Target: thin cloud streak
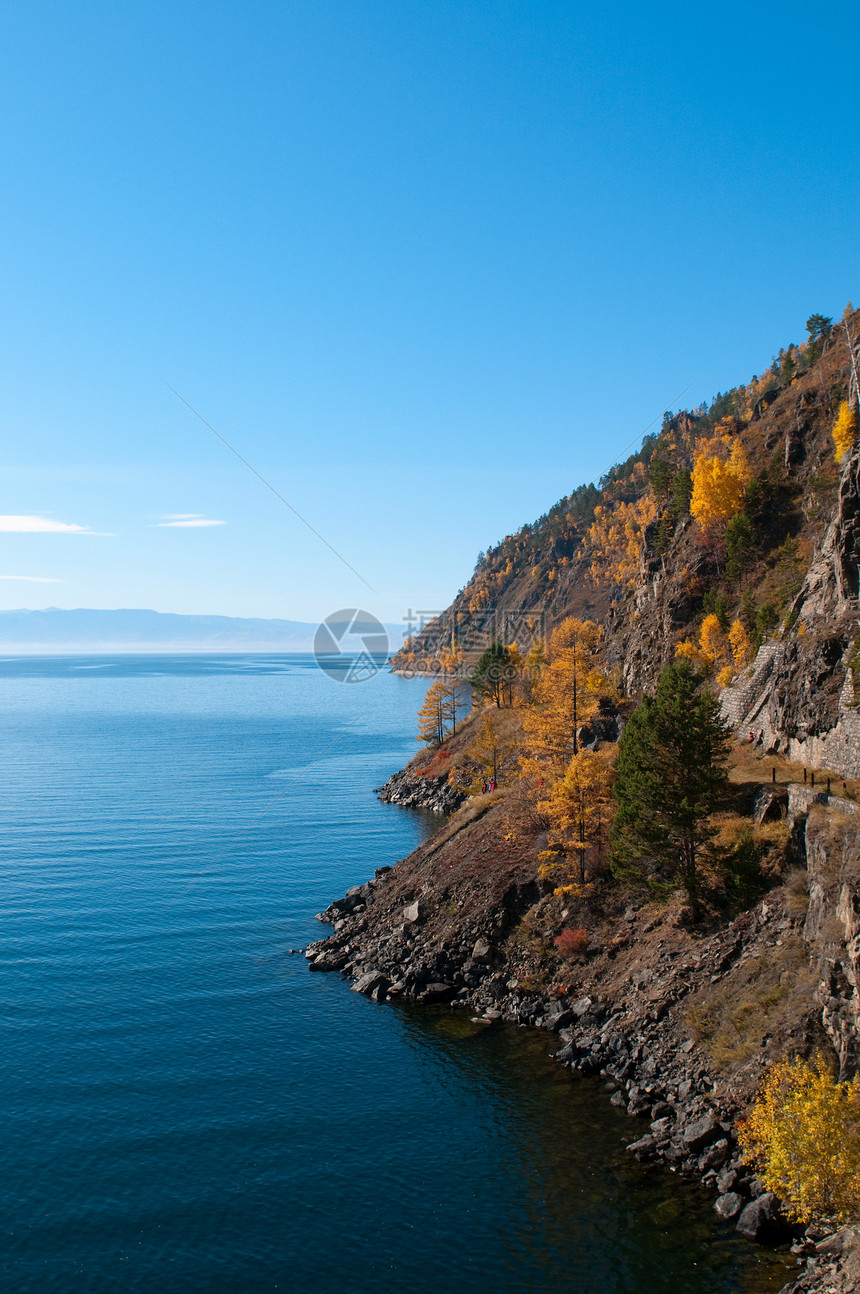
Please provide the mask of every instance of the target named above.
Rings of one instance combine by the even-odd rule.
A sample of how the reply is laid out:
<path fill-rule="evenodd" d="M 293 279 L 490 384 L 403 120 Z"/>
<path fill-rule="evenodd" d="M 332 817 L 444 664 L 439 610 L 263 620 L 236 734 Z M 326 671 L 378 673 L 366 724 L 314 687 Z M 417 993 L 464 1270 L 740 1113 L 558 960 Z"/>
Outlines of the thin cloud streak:
<path fill-rule="evenodd" d="M 36 515 L 0 515 L 0 532 L 13 533 L 35 533 L 94 534 L 98 533 L 87 527 L 81 526 L 75 523 L 68 523 Z"/>
<path fill-rule="evenodd" d="M 227 524 L 225 521 L 200 517 L 189 517 L 191 516 L 156 523 L 159 528 L 189 528 L 222 526 Z"/>
<path fill-rule="evenodd" d="M 38 583 L 60 583 L 65 581 L 52 577 L 34 577 L 22 575 L 8 575 L 4 574 L 0 576 L 0 580 L 33 582 Z"/>

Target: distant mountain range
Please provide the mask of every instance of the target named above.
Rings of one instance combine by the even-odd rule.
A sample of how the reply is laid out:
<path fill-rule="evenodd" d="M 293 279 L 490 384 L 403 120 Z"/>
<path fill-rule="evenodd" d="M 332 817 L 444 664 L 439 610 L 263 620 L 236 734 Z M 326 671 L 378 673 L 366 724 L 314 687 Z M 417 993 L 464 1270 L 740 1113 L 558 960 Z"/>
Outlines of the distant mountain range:
<path fill-rule="evenodd" d="M 133 609 L 104 610 L 86 609 L 66 610 L 52 607 L 42 610 L 0 611 L 0 654 L 70 652 L 178 652 L 239 651 L 312 652 L 317 625 L 312 623 L 277 619 L 238 618 L 214 615 L 185 615 Z M 387 625 L 392 652 L 403 643 L 403 626 Z"/>

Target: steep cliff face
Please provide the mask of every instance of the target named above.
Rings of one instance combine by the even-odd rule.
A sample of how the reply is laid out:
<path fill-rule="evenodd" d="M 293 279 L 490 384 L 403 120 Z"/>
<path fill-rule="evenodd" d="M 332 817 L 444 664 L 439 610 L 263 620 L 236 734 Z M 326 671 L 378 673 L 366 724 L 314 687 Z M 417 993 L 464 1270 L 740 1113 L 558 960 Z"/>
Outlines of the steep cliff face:
<path fill-rule="evenodd" d="M 743 732 L 748 730 L 765 750 L 782 753 L 792 760 L 816 769 L 826 768 L 851 779 L 860 776 L 860 715 L 855 707 L 854 672 L 849 662 L 859 630 L 858 577 L 860 558 L 860 456 L 855 451 L 841 473 L 836 511 L 789 613 L 788 625 L 779 639 L 762 646 L 751 669 L 733 686 L 721 693 L 724 713 Z"/>
<path fill-rule="evenodd" d="M 842 801 L 835 816 L 817 807 L 812 810 L 802 835 L 809 877 L 809 906 L 804 929 L 812 966 L 817 976 L 816 998 L 823 1027 L 839 1060 L 841 1077 L 853 1076 L 860 1064 L 860 817 L 853 803 Z"/>

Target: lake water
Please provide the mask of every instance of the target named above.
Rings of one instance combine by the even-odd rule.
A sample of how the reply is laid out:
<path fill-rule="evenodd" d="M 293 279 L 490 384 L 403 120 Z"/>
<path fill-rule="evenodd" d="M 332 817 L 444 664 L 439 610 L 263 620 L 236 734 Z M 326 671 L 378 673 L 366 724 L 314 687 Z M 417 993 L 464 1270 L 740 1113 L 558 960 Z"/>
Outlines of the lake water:
<path fill-rule="evenodd" d="M 716 1224 L 709 1198 L 663 1171 L 642 1169 L 622 1149 L 637 1133 L 596 1081 L 573 1079 L 549 1058 L 552 1040 L 520 1029 L 481 1030 L 447 1010 L 380 1006 L 357 995 L 338 977 L 311 975 L 296 949 L 323 932 L 313 915 L 347 888 L 408 853 L 427 828 L 422 816 L 378 803 L 371 792 L 415 751 L 415 715 L 425 684 L 384 674 L 357 686 L 337 684 L 305 657 L 157 657 L 0 660 L 2 992 L 0 1263 L 3 1291 L 42 1294 L 249 1294 L 277 1290 L 334 1294 L 573 1290 L 646 1294 L 776 1290 L 785 1278 L 785 1261 L 750 1247 Z"/>

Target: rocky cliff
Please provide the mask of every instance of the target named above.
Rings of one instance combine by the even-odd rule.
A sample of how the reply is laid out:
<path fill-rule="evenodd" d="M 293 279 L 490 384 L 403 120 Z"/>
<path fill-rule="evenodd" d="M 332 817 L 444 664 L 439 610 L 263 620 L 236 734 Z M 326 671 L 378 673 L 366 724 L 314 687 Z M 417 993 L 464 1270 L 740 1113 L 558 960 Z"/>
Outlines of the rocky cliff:
<path fill-rule="evenodd" d="M 790 610 L 788 627 L 776 641 L 763 645 L 748 673 L 721 694 L 724 711 L 742 732 L 748 730 L 765 750 L 784 753 L 792 760 L 816 769 L 827 768 L 848 778 L 860 777 L 860 720 L 855 703 L 855 672 L 850 662 L 859 631 L 858 576 L 860 557 L 860 455 L 856 452 L 849 457 L 841 473 L 835 513 Z"/>

